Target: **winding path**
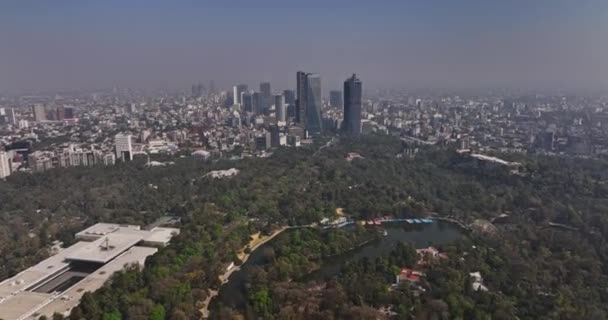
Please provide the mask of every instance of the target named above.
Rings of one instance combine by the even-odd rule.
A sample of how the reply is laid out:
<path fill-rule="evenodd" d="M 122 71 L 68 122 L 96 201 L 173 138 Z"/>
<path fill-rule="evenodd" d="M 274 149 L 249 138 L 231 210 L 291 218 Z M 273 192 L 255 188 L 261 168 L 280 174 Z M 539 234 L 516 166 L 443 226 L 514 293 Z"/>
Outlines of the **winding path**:
<path fill-rule="evenodd" d="M 209 316 L 209 307 L 212 299 L 218 295 L 222 285 L 227 283 L 231 275 L 235 272 L 239 271 L 243 265 L 247 262 L 253 252 L 260 247 L 275 238 L 286 230 L 291 229 L 304 228 L 317 227 L 317 224 L 307 224 L 309 225 L 288 226 L 284 226 L 279 229 L 274 231 L 273 233 L 250 248 L 250 252 L 244 256 L 240 265 L 228 268 L 223 274 L 219 276 L 221 283 L 220 287 L 216 290 L 212 289 L 209 290 L 209 296 L 203 301 L 201 309 L 199 309 L 202 314 L 202 319 L 207 319 Z M 432 217 L 432 219 L 452 222 L 457 224 L 466 229 L 468 228 L 460 221 L 454 219 L 437 217 Z M 389 219 L 382 219 L 382 221 L 387 222 L 392 221 Z M 338 228 L 345 226 L 346 225 L 338 226 Z M 242 249 L 247 249 L 248 245 Z"/>
<path fill-rule="evenodd" d="M 235 272 L 239 271 L 243 265 L 247 262 L 253 252 L 261 246 L 270 241 L 287 229 L 302 227 L 308 227 L 306 226 L 297 226 L 295 227 L 283 227 L 275 231 L 269 236 L 265 238 L 249 249 L 251 251 L 244 256 L 240 265 L 229 268 L 221 275 L 220 274 L 219 278 L 221 282 L 220 288 L 216 290 L 210 289 L 208 298 L 203 301 L 203 305 L 200 310 L 202 314 L 202 319 L 207 319 L 209 316 L 209 306 L 212 299 L 218 295 L 220 290 L 221 286 L 227 283 L 230 276 Z"/>

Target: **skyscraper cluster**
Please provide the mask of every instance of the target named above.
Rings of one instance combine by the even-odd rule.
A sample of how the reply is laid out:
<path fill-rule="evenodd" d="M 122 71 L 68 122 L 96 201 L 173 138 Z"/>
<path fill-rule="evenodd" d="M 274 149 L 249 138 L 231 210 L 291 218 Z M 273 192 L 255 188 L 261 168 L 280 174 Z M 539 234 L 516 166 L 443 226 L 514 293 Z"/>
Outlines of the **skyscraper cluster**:
<path fill-rule="evenodd" d="M 298 71 L 296 75 L 296 90 L 285 90 L 280 94 L 272 94 L 270 82 L 260 82 L 259 91 L 249 90 L 247 85 L 241 84 L 233 87 L 232 100 L 238 107 L 233 120 L 238 121 L 243 120 L 245 124 L 252 123 L 252 116 L 258 117 L 255 121 L 259 124 L 264 123 L 263 117 L 272 115 L 273 110 L 275 123 L 280 126 L 287 126 L 291 129 L 299 128 L 304 133 L 301 137 L 319 135 L 324 130 L 340 129 L 343 133 L 356 135 L 362 132 L 361 118 L 362 104 L 362 83 L 354 74 L 344 82 L 344 91 L 332 90 L 329 95 L 329 106 L 344 110 L 344 116 L 341 127 L 336 127 L 341 123 L 330 118 L 323 118 L 323 106 L 321 78 L 319 74 Z M 248 116 L 242 117 L 242 112 L 250 114 Z M 296 126 L 289 126 L 290 123 Z"/>

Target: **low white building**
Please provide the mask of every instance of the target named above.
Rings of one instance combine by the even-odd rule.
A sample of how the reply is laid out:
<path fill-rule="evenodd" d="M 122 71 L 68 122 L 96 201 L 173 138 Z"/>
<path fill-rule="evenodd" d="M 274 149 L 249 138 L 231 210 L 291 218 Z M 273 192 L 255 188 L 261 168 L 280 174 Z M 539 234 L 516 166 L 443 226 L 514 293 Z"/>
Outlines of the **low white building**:
<path fill-rule="evenodd" d="M 76 240 L 82 240 L 67 248 L 59 250 L 56 254 L 45 260 L 0 283 L 0 319 L 9 320 L 33 320 L 45 316 L 50 319 L 55 312 L 67 316 L 79 302 L 84 293 L 98 290 L 116 272 L 128 265 L 144 266 L 146 258 L 157 252 L 157 247 L 167 245 L 173 236 L 179 234 L 179 229 L 171 228 L 154 228 L 150 230 L 141 230 L 140 226 L 99 223 L 76 234 Z"/>

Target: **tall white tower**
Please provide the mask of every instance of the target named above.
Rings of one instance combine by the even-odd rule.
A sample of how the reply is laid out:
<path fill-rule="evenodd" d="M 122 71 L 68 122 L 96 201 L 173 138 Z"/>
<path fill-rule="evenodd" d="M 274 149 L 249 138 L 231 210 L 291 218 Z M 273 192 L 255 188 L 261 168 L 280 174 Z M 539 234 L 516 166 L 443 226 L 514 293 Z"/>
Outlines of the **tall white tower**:
<path fill-rule="evenodd" d="M 131 134 L 124 134 L 120 133 L 115 136 L 115 143 L 116 159 L 120 159 L 123 161 L 132 161 L 133 159 L 132 138 Z"/>

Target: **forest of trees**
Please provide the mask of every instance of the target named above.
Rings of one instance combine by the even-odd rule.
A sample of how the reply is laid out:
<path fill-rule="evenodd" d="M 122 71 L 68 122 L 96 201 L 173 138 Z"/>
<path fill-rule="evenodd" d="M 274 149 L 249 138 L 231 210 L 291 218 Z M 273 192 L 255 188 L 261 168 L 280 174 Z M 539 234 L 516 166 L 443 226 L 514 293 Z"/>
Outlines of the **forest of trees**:
<path fill-rule="evenodd" d="M 337 306 L 318 306 L 323 319 L 373 316 L 375 308 L 387 301 L 394 301 L 402 317 L 411 309 L 428 312 L 407 314 L 407 317 L 433 315 L 429 308 L 446 311 L 451 319 L 606 319 L 608 312 L 608 244 L 608 161 L 543 156 L 499 155 L 523 163 L 522 174 L 512 176 L 506 168 L 480 163 L 444 147 L 421 148 L 414 158 L 397 156 L 405 148 L 399 139 L 381 136 L 364 136 L 359 138 L 341 138 L 340 143 L 315 155 L 313 148 L 279 149 L 269 158 L 249 158 L 237 161 L 223 160 L 205 163 L 189 158 L 176 158 L 173 166 L 149 168 L 138 162 L 107 167 L 56 169 L 40 174 L 15 174 L 0 184 L 0 280 L 8 277 L 46 257 L 53 239 L 71 243 L 73 232 L 97 221 L 122 223 L 147 224 L 164 215 L 180 216 L 182 233 L 168 246 L 149 259 L 143 272 L 132 269 L 116 274 L 108 285 L 94 293 L 86 293 L 79 307 L 73 310 L 72 319 L 199 319 L 200 304 L 220 283 L 218 277 L 255 231 L 269 232 L 278 226 L 310 223 L 335 215 L 336 208 L 344 208 L 346 214 L 356 219 L 366 219 L 390 214 L 400 216 L 421 216 L 434 212 L 470 223 L 477 219 L 489 220 L 503 213 L 509 216 L 495 223 L 498 233 L 490 236 L 472 234 L 470 240 L 479 250 L 470 251 L 471 243 L 457 243 L 445 249 L 455 258 L 467 253 L 465 263 L 456 258 L 435 267 L 427 278 L 430 289 L 425 296 L 416 298 L 405 290 L 396 298 L 379 294 L 357 298 L 352 292 L 381 292 L 374 279 L 386 276 L 386 262 L 368 261 L 345 268 L 343 275 L 329 282 L 324 290 L 332 290 Z M 211 314 L 217 319 L 259 316 L 271 319 L 301 319 L 305 317 L 298 309 L 281 308 L 288 303 L 273 300 L 271 305 L 250 313 L 228 310 Z M 308 285 L 284 276 L 253 295 L 259 308 L 277 295 L 277 284 L 290 291 L 306 290 Z M 481 293 L 467 291 L 467 273 L 481 270 L 491 292 Z M 240 169 L 239 175 L 228 179 L 202 178 L 210 170 L 233 168 Z M 361 277 L 361 270 L 366 270 L 360 288 L 346 288 L 349 277 Z M 344 156 L 349 152 L 357 152 L 364 157 L 348 163 Z M 314 258 L 296 248 L 290 255 L 303 255 L 301 261 Z M 551 228 L 549 222 L 568 225 L 574 230 Z M 286 265 L 284 270 L 299 270 Z"/>

